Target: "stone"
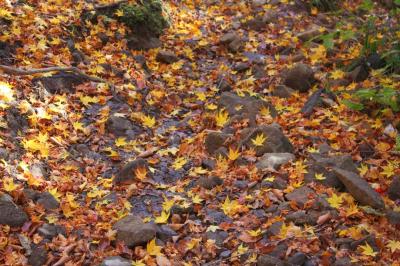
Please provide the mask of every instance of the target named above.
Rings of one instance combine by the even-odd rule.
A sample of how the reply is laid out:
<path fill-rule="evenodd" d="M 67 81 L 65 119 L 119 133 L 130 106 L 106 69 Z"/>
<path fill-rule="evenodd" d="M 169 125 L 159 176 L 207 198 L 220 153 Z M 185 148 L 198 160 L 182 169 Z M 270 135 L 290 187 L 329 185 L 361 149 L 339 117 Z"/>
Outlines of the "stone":
<path fill-rule="evenodd" d="M 53 210 L 59 208 L 60 205 L 59 202 L 55 199 L 53 195 L 48 192 L 43 192 L 45 193 L 40 193 L 37 198 L 36 203 L 42 205 L 45 209 L 46 210 Z"/>
<path fill-rule="evenodd" d="M 116 175 L 114 179 L 114 183 L 119 184 L 129 183 L 133 181 L 136 175 L 135 171 L 140 168 L 142 168 L 146 169 L 147 173 L 148 174 L 149 174 L 147 161 L 142 158 L 139 158 L 135 160 L 127 163 L 126 163 Z"/>
<path fill-rule="evenodd" d="M 256 167 L 260 170 L 268 169 L 271 170 L 276 170 L 282 165 L 292 161 L 295 160 L 295 156 L 293 154 L 289 153 L 267 153 L 262 156 L 256 164 Z"/>
<path fill-rule="evenodd" d="M 364 205 L 368 205 L 374 208 L 379 209 L 384 209 L 385 205 L 382 198 L 379 193 L 374 190 L 369 184 L 368 182 L 363 179 L 356 173 L 345 170 L 336 167 L 332 169 L 338 176 L 340 180 L 344 185 L 350 194 L 360 203 Z"/>
<path fill-rule="evenodd" d="M 51 76 L 35 78 L 32 81 L 35 83 L 39 82 L 43 84 L 43 86 L 48 92 L 53 94 L 56 93 L 73 93 L 76 86 L 87 82 L 87 79 L 84 77 L 75 73 L 69 72 L 59 72 Z"/>
<path fill-rule="evenodd" d="M 281 221 L 277 221 L 279 222 L 275 222 L 269 226 L 269 227 L 266 232 L 266 236 L 269 237 L 278 235 L 280 233 L 282 225 L 283 225 L 283 222 Z"/>
<path fill-rule="evenodd" d="M 20 111 L 20 110 L 14 107 L 12 107 L 7 109 L 6 113 L 6 117 L 8 128 L 12 130 L 11 131 L 12 135 L 16 135 L 19 131 L 23 132 L 29 125 L 28 121 L 25 116 Z"/>
<path fill-rule="evenodd" d="M 132 130 L 133 128 L 133 123 L 127 118 L 116 115 L 111 115 L 107 121 L 106 124 L 108 132 L 109 132 L 117 136 L 124 136 L 126 135 L 128 130 Z"/>
<path fill-rule="evenodd" d="M 288 264 L 281 260 L 275 257 L 268 255 L 263 255 L 259 257 L 257 261 L 257 266 L 284 266 L 288 265 Z"/>
<path fill-rule="evenodd" d="M 9 156 L 9 154 L 7 150 L 8 149 L 2 148 L 0 148 L 0 159 L 7 160 L 8 160 Z"/>
<path fill-rule="evenodd" d="M 125 243 L 129 247 L 133 247 L 146 244 L 146 243 L 154 238 L 156 234 L 156 229 L 154 225 L 147 223 L 143 223 L 142 218 L 131 215 L 128 215 L 117 222 L 113 225 L 113 229 L 117 231 L 116 239 Z"/>
<path fill-rule="evenodd" d="M 268 24 L 273 22 L 277 20 L 279 15 L 276 11 L 272 10 L 267 10 L 264 14 L 262 18 L 263 23 L 264 23 Z"/>
<path fill-rule="evenodd" d="M 277 85 L 272 92 L 272 96 L 275 96 L 281 98 L 290 98 L 293 94 L 295 91 L 292 89 L 284 85 Z"/>
<path fill-rule="evenodd" d="M 400 176 L 395 176 L 392 181 L 388 189 L 388 194 L 389 198 L 395 201 L 400 199 Z"/>
<path fill-rule="evenodd" d="M 172 228 L 167 225 L 162 225 L 157 227 L 157 233 L 156 231 L 157 238 L 161 240 L 162 241 L 166 242 L 170 240 L 173 237 L 178 235 L 178 233 L 172 229 Z"/>
<path fill-rule="evenodd" d="M 370 234 L 370 235 L 364 237 L 358 240 L 353 241 L 350 245 L 350 247 L 352 250 L 356 250 L 358 246 L 367 244 L 370 245 L 375 252 L 379 251 L 379 248 L 377 244 L 376 239 L 374 234 Z"/>
<path fill-rule="evenodd" d="M 2 194 L 1 196 L 0 194 L 0 224 L 12 226 L 10 227 L 19 227 L 21 226 L 29 220 L 29 218 L 25 211 L 22 208 L 15 204 L 10 196 L 6 194 Z"/>
<path fill-rule="evenodd" d="M 293 222 L 297 225 L 302 225 L 306 224 L 311 225 L 315 225 L 317 221 L 317 217 L 314 216 L 307 213 L 303 210 L 299 210 L 301 211 L 296 211 L 285 216 L 287 222 Z"/>
<path fill-rule="evenodd" d="M 221 109 L 224 108 L 229 114 L 231 121 L 235 119 L 249 119 L 250 125 L 255 125 L 256 115 L 264 108 L 268 109 L 272 117 L 277 117 L 277 112 L 271 103 L 265 101 L 261 99 L 258 99 L 254 97 L 248 96 L 241 97 L 231 92 L 222 92 L 218 105 Z"/>
<path fill-rule="evenodd" d="M 360 65 L 355 68 L 355 69 L 348 73 L 347 72 L 347 76 L 351 81 L 355 82 L 359 82 L 363 81 L 367 79 L 369 75 L 369 72 L 366 66 L 362 65 Z"/>
<path fill-rule="evenodd" d="M 389 222 L 390 223 L 394 225 L 400 225 L 400 212 L 397 212 L 392 210 L 388 210 L 387 212 L 386 210 L 386 216 Z"/>
<path fill-rule="evenodd" d="M 292 264 L 293 265 L 303 265 L 306 260 L 307 260 L 307 256 L 302 252 L 296 252 L 295 254 L 288 259 L 288 263 Z"/>
<path fill-rule="evenodd" d="M 241 145 L 245 145 L 249 148 L 254 148 L 257 156 L 261 156 L 266 153 L 293 153 L 294 149 L 288 138 L 283 134 L 282 130 L 278 124 L 272 124 L 270 125 L 264 125 L 253 128 L 250 128 L 242 130 L 241 134 L 243 137 L 241 141 Z M 259 146 L 254 145 L 253 141 L 259 134 L 266 138 L 263 144 Z"/>
<path fill-rule="evenodd" d="M 227 232 L 218 230 L 214 232 L 210 231 L 206 232 L 205 237 L 207 238 L 205 239 L 210 239 L 214 240 L 216 245 L 218 246 L 222 246 L 224 245 L 224 241 L 228 238 L 229 234 Z"/>
<path fill-rule="evenodd" d="M 237 34 L 233 32 L 229 32 L 227 33 L 222 36 L 221 36 L 220 40 L 219 40 L 221 44 L 228 44 L 234 41 L 235 40 L 240 39 L 240 36 Z"/>
<path fill-rule="evenodd" d="M 156 60 L 162 63 L 169 64 L 175 63 L 175 62 L 179 61 L 179 59 L 173 52 L 169 51 L 159 51 L 156 57 Z"/>
<path fill-rule="evenodd" d="M 366 60 L 369 67 L 373 69 L 378 69 L 383 68 L 386 66 L 386 62 L 385 61 L 380 55 L 375 52 L 368 56 Z"/>
<path fill-rule="evenodd" d="M 244 45 L 244 43 L 242 39 L 236 39 L 234 40 L 228 44 L 228 50 L 231 52 L 235 53 L 241 50 L 242 50 L 242 49 Z"/>
<path fill-rule="evenodd" d="M 130 266 L 132 265 L 132 261 L 126 259 L 119 256 L 112 256 L 105 258 L 99 266 Z"/>
<path fill-rule="evenodd" d="M 35 246 L 32 250 L 32 252 L 29 257 L 28 260 L 28 264 L 32 266 L 44 266 L 47 260 L 47 250 L 42 246 Z"/>
<path fill-rule="evenodd" d="M 252 2 L 252 6 L 255 7 L 261 7 L 267 3 L 267 0 L 253 0 Z"/>
<path fill-rule="evenodd" d="M 198 185 L 206 189 L 212 189 L 215 187 L 223 184 L 223 180 L 220 178 L 216 176 L 212 176 L 208 177 L 200 177 L 198 181 L 197 182 Z"/>
<path fill-rule="evenodd" d="M 304 206 L 305 204 L 309 199 L 309 195 L 315 195 L 315 191 L 310 188 L 306 186 L 305 186 L 298 188 L 287 194 L 286 195 L 286 199 L 290 201 L 293 201 L 300 207 Z"/>
<path fill-rule="evenodd" d="M 39 227 L 37 231 L 39 235 L 45 238 L 50 240 L 59 235 L 60 234 L 64 236 L 66 236 L 66 231 L 64 227 L 60 225 L 49 224 L 45 223 L 47 224 L 44 224 L 40 227 Z"/>
<path fill-rule="evenodd" d="M 284 72 L 282 76 L 283 76 L 283 84 L 291 88 L 300 92 L 307 92 L 312 86 L 315 83 L 314 72 L 311 67 L 305 64 L 299 63 L 297 63 L 294 67 Z"/>
<path fill-rule="evenodd" d="M 219 148 L 223 147 L 225 142 L 228 138 L 232 136 L 231 134 L 228 134 L 216 131 L 209 131 L 205 139 L 205 146 L 206 150 L 210 155 L 214 155 Z"/>

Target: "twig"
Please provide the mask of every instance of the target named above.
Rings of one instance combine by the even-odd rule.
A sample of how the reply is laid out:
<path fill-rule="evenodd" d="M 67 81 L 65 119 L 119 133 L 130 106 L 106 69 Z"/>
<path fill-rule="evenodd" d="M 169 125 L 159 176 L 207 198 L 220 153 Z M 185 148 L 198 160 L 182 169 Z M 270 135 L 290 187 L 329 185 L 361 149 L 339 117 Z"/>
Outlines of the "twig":
<path fill-rule="evenodd" d="M 62 253 L 62 257 L 52 266 L 60 266 L 64 264 L 72 258 L 70 257 L 69 254 L 72 250 L 74 250 L 77 245 L 77 243 L 75 243 L 68 246 L 66 246 Z"/>

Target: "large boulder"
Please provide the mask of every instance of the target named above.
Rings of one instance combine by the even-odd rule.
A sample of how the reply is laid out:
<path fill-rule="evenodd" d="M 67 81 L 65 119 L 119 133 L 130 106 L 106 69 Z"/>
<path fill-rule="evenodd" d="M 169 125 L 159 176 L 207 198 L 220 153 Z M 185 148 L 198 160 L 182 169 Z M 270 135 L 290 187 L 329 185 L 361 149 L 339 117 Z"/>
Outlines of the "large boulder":
<path fill-rule="evenodd" d="M 311 67 L 305 64 L 299 63 L 292 68 L 288 70 L 283 73 L 283 79 L 284 85 L 285 85 L 295 90 L 302 92 L 307 92 L 312 86 L 315 83 L 314 72 Z"/>
<path fill-rule="evenodd" d="M 153 239 L 156 235 L 156 228 L 153 224 L 144 223 L 141 218 L 133 215 L 128 215 L 120 220 L 114 224 L 113 229 L 117 231 L 117 235 L 116 239 L 125 243 L 129 247 L 133 247 L 146 244 L 149 241 Z"/>
<path fill-rule="evenodd" d="M 136 159 L 136 160 L 129 162 L 123 166 L 120 170 L 116 175 L 114 179 L 114 183 L 119 184 L 124 184 L 132 182 L 135 178 L 137 169 L 142 168 L 146 169 L 147 173 L 149 173 L 148 169 L 148 165 L 147 161 L 141 158 Z"/>
<path fill-rule="evenodd" d="M 337 175 L 348 191 L 358 202 L 364 205 L 368 205 L 374 208 L 379 209 L 384 209 L 385 205 L 382 198 L 379 193 L 374 190 L 369 184 L 368 182 L 361 178 L 358 174 L 345 170 L 336 167 L 332 169 Z"/>
<path fill-rule="evenodd" d="M 30 219 L 29 218 L 25 211 L 22 208 L 15 204 L 10 196 L 6 194 L 2 194 L 1 196 L 0 194 L 0 224 L 12 226 L 10 227 L 17 227 L 21 226 L 26 222 Z"/>
<path fill-rule="evenodd" d="M 246 146 L 249 148 L 254 148 L 257 156 L 261 156 L 266 153 L 293 153 L 294 149 L 288 138 L 283 134 L 282 130 L 278 124 L 272 124 L 270 125 L 264 125 L 253 128 L 249 128 L 242 130 L 241 134 L 243 138 L 242 139 L 241 144 Z M 258 137 L 256 136 L 261 136 L 267 139 L 260 145 L 254 144 L 254 140 Z"/>

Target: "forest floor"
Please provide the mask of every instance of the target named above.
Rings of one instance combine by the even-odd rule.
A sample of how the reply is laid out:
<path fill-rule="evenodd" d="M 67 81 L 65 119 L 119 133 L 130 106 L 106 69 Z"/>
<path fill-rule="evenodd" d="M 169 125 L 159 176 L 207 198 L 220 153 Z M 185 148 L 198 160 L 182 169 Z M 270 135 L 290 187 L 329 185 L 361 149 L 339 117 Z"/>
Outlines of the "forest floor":
<path fill-rule="evenodd" d="M 366 52 L 365 32 L 371 16 L 382 33 L 367 36 L 370 43 L 384 39 L 390 31 L 399 38 L 398 22 L 382 4 L 369 1 L 342 1 L 332 12 L 297 1 L 280 0 L 228 1 L 165 1 L 165 13 L 171 25 L 160 36 L 162 47 L 143 51 L 129 49 L 124 35 L 130 29 L 113 19 L 81 22 L 81 13 L 95 6 L 84 1 L 28 1 L 1 1 L 0 6 L 0 259 L 0 265 L 261 265 L 400 265 L 400 177 L 397 129 L 399 122 L 396 103 L 362 105 L 352 100 L 352 93 L 360 89 L 384 87 L 399 90 L 399 74 L 378 71 L 385 63 L 380 50 Z M 31 69 L 77 66 L 72 71 L 36 73 Z M 124 16 L 123 11 L 117 9 L 116 16 Z"/>

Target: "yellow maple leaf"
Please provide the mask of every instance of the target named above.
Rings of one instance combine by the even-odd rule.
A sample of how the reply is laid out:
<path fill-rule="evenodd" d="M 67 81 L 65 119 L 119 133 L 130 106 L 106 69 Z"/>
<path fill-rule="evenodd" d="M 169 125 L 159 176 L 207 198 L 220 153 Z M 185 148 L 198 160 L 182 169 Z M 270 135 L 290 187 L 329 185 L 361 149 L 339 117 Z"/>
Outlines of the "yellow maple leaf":
<path fill-rule="evenodd" d="M 137 260 L 132 262 L 132 266 L 146 266 L 146 264 L 142 262 L 144 261 L 142 260 Z"/>
<path fill-rule="evenodd" d="M 115 140 L 115 145 L 118 147 L 122 147 L 127 145 L 128 143 L 126 142 L 126 138 L 124 137 L 120 137 Z"/>
<path fill-rule="evenodd" d="M 240 155 L 239 149 L 238 148 L 234 149 L 231 147 L 229 147 L 228 159 L 232 161 L 235 161 Z"/>
<path fill-rule="evenodd" d="M 136 178 L 138 178 L 140 180 L 145 180 L 147 177 L 147 171 L 146 167 L 142 166 L 141 167 L 137 167 L 135 170 L 135 174 Z"/>
<path fill-rule="evenodd" d="M 331 73 L 331 77 L 336 80 L 337 79 L 341 79 L 345 77 L 345 72 L 344 72 L 340 70 L 336 70 Z"/>
<path fill-rule="evenodd" d="M 92 103 L 97 103 L 99 102 L 99 98 L 95 96 L 94 97 L 86 96 L 80 96 L 80 100 L 85 106 L 89 106 Z"/>
<path fill-rule="evenodd" d="M 168 223 L 166 222 L 168 221 L 170 214 L 170 212 L 162 211 L 161 215 L 155 218 L 155 223 L 160 224 Z"/>
<path fill-rule="evenodd" d="M 186 244 L 186 249 L 189 250 L 194 249 L 198 244 L 201 240 L 200 238 L 194 238 L 192 239 L 188 242 Z"/>
<path fill-rule="evenodd" d="M 335 208 L 339 208 L 342 203 L 343 203 L 343 199 L 342 196 L 339 196 L 334 193 L 333 193 L 331 197 L 327 198 L 327 200 L 330 205 Z"/>
<path fill-rule="evenodd" d="M 400 241 L 390 240 L 389 240 L 387 245 L 385 246 L 390 249 L 392 253 L 395 253 L 396 251 L 400 251 Z"/>
<path fill-rule="evenodd" d="M 161 251 L 162 247 L 156 245 L 156 241 L 155 238 L 149 242 L 146 247 L 146 250 L 149 255 L 154 256 L 162 255 Z"/>
<path fill-rule="evenodd" d="M 324 180 L 327 178 L 321 173 L 317 174 L 315 174 L 315 179 L 320 180 Z"/>
<path fill-rule="evenodd" d="M 215 120 L 218 127 L 223 127 L 227 122 L 229 118 L 229 116 L 228 112 L 224 110 L 220 110 L 219 113 L 218 111 L 215 117 Z"/>
<path fill-rule="evenodd" d="M 117 17 L 121 17 L 124 16 L 124 11 L 120 9 L 116 9 L 118 10 L 114 13 Z"/>
<path fill-rule="evenodd" d="M 202 204 L 200 203 L 204 200 L 198 195 L 196 195 L 192 197 L 192 202 L 195 204 Z"/>
<path fill-rule="evenodd" d="M 177 157 L 172 166 L 175 170 L 179 170 L 180 169 L 187 163 L 187 159 L 186 159 L 183 157 Z"/>
<path fill-rule="evenodd" d="M 14 182 L 13 178 L 4 178 L 3 183 L 3 187 L 5 191 L 10 192 L 11 192 L 17 189 L 18 187 Z"/>
<path fill-rule="evenodd" d="M 169 212 L 170 210 L 174 205 L 175 204 L 175 200 L 173 199 L 169 200 L 166 198 L 165 198 L 163 203 L 162 204 L 163 209 L 165 212 Z"/>
<path fill-rule="evenodd" d="M 396 169 L 395 165 L 391 162 L 390 161 L 387 165 L 382 167 L 383 171 L 382 170 L 381 174 L 386 177 L 390 177 L 394 175 L 395 173 L 395 169 Z"/>
<path fill-rule="evenodd" d="M 145 115 L 142 116 L 142 121 L 143 125 L 148 127 L 151 128 L 153 127 L 156 123 L 155 117 L 151 117 L 149 114 L 149 116 Z"/>
<path fill-rule="evenodd" d="M 233 200 L 231 201 L 228 196 L 227 196 L 224 202 L 221 206 L 221 208 L 226 215 L 231 216 L 235 215 L 243 206 L 239 204 L 240 203 L 236 200 Z"/>
<path fill-rule="evenodd" d="M 0 82 L 0 101 L 9 102 L 13 101 L 14 99 L 14 92 L 12 89 L 12 85 L 8 83 L 4 82 Z"/>
<path fill-rule="evenodd" d="M 67 192 L 66 195 L 66 199 L 70 206 L 75 209 L 79 207 L 79 204 L 76 202 L 74 194 L 70 193 L 72 192 Z"/>
<path fill-rule="evenodd" d="M 363 177 L 368 171 L 369 170 L 367 165 L 363 164 L 360 164 L 362 165 L 358 168 L 357 168 L 360 172 L 360 173 Z"/>
<path fill-rule="evenodd" d="M 257 237 L 261 235 L 263 233 L 261 229 L 259 228 L 256 230 L 248 230 L 247 233 L 252 237 Z"/>
<path fill-rule="evenodd" d="M 364 245 L 360 245 L 360 249 L 363 251 L 361 252 L 363 255 L 375 257 L 378 253 L 379 252 L 375 252 L 371 246 L 367 243 Z"/>
<path fill-rule="evenodd" d="M 60 197 L 62 196 L 61 193 L 58 192 L 57 188 L 51 188 L 53 189 L 49 189 L 48 192 L 58 201 L 60 201 Z"/>
<path fill-rule="evenodd" d="M 266 135 L 265 137 L 263 133 L 260 133 L 262 134 L 258 134 L 254 139 L 251 139 L 253 144 L 256 146 L 262 146 L 267 139 Z"/>

